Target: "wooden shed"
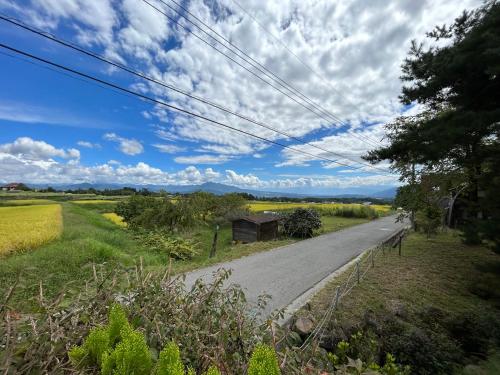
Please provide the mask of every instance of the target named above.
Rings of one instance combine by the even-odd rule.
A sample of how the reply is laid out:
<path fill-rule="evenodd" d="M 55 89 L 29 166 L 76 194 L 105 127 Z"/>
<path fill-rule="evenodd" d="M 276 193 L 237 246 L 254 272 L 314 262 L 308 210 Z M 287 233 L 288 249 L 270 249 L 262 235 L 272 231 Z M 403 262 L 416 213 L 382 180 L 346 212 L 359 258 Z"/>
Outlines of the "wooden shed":
<path fill-rule="evenodd" d="M 251 215 L 232 220 L 232 231 L 233 241 L 237 241 L 245 243 L 270 240 L 276 239 L 278 235 L 278 227 L 279 217 L 267 215 Z"/>

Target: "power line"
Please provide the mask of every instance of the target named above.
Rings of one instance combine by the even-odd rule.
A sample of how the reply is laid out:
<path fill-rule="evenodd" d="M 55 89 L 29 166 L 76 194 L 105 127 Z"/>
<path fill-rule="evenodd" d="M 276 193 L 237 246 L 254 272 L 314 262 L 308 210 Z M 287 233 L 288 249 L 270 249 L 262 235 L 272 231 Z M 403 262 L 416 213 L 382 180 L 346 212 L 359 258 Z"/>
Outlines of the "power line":
<path fill-rule="evenodd" d="M 245 56 L 245 58 L 241 56 L 232 49 L 223 43 L 205 30 L 200 26 L 181 13 L 173 7 L 169 5 L 163 0 L 158 0 L 163 4 L 178 14 L 200 30 L 206 35 L 218 43 L 222 45 L 241 59 L 274 81 L 276 81 L 282 86 L 305 101 L 323 114 L 325 114 L 335 121 L 342 122 L 339 118 L 331 114 L 322 107 L 289 83 L 277 75 L 262 64 L 253 58 L 240 48 L 215 30 L 209 25 L 195 15 L 186 8 L 174 0 L 169 0 L 183 10 L 193 18 L 204 26 L 232 47 Z M 247 59 L 252 60 L 251 64 Z M 257 65 L 256 67 L 253 63 Z"/>
<path fill-rule="evenodd" d="M 15 53 L 43 63 L 78 76 L 98 83 L 105 86 L 134 96 L 153 103 L 188 115 L 205 121 L 220 127 L 226 128 L 277 146 L 318 159 L 322 159 L 345 167 L 354 168 L 350 165 L 346 164 L 317 155 L 312 154 L 283 144 L 269 139 L 231 126 L 196 113 L 186 110 L 132 90 L 128 89 L 116 84 L 79 71 L 29 53 L 7 45 L 0 42 L 0 47 Z"/>
<path fill-rule="evenodd" d="M 351 159 L 347 156 L 329 150 L 316 145 L 305 142 L 299 138 L 246 116 L 203 98 L 188 93 L 174 86 L 158 80 L 118 63 L 112 61 L 98 54 L 63 40 L 52 35 L 29 26 L 19 21 L 0 14 L 0 19 L 10 23 L 25 30 L 36 34 L 40 36 L 84 54 L 123 70 L 138 77 L 157 84 L 191 98 L 214 107 L 225 112 L 270 130 L 306 145 L 351 161 L 376 169 L 386 172 L 385 170 L 368 164 L 361 163 Z M 352 166 L 349 168 L 358 169 Z"/>
<path fill-rule="evenodd" d="M 162 0 L 158 0 L 166 6 L 171 9 L 210 38 L 224 47 L 253 68 L 257 70 L 292 94 L 298 96 L 302 101 L 306 102 L 309 106 L 306 105 L 282 90 L 256 73 L 210 43 L 179 22 L 164 11 L 147 0 L 141 0 L 155 10 L 163 15 L 168 19 L 184 29 L 189 33 L 239 66 L 257 78 L 292 100 L 317 116 L 328 122 L 338 122 L 342 125 L 346 125 L 337 117 L 324 109 L 285 81 L 280 78 L 260 63 L 256 62 L 260 67 L 252 63 L 216 38 L 173 7 L 167 4 Z M 356 132 L 350 134 L 364 142 L 367 142 L 360 138 Z M 215 34 L 220 35 L 208 26 Z M 243 52 L 247 56 L 254 61 L 255 60 Z M 371 144 L 371 146 L 377 146 L 377 144 Z M 230 41 L 228 43 L 234 46 Z M 239 47 L 235 47 L 240 51 Z M 227 41 L 223 36 L 222 38 Z"/>
<path fill-rule="evenodd" d="M 308 64 L 289 48 L 280 38 L 276 36 L 268 30 L 267 30 L 265 26 L 260 23 L 259 20 L 248 11 L 236 0 L 231 0 L 247 15 L 265 32 L 269 35 L 275 40 L 279 43 L 305 67 L 319 78 L 329 86 L 334 91 L 341 97 L 354 106 L 354 104 L 350 101 L 326 79 L 323 75 L 319 73 Z M 375 140 L 368 136 L 364 136 L 367 140 L 371 142 L 378 143 L 379 141 Z"/>
<path fill-rule="evenodd" d="M 298 96 L 303 100 L 330 118 L 330 119 L 343 125 L 348 125 L 337 116 L 320 105 L 316 103 L 310 98 L 286 81 L 281 78 L 255 59 L 250 56 L 236 45 L 215 30 L 175 0 L 169 0 L 199 22 L 220 38 L 245 56 L 246 58 L 244 58 L 238 54 L 236 52 L 206 31 L 170 5 L 166 4 L 164 0 L 159 0 L 160 2 L 168 7 L 192 24 L 205 34 L 226 48 L 241 59 L 255 68 L 265 75 L 285 88 L 289 91 Z M 354 136 L 364 142 L 367 142 L 363 139 L 370 141 L 372 146 L 378 146 L 377 143 L 370 140 L 366 137 L 360 134 L 354 133 Z M 247 58 L 259 66 L 255 66 L 246 59 Z M 262 71 L 263 68 L 266 71 Z"/>

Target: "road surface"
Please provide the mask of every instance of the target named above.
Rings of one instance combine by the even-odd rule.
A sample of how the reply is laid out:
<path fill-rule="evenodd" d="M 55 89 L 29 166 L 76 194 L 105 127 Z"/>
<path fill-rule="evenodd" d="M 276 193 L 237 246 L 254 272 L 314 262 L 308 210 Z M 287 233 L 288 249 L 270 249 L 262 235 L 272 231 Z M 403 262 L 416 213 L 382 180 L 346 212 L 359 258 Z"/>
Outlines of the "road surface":
<path fill-rule="evenodd" d="M 192 286 L 195 280 L 201 277 L 207 282 L 211 280 L 213 272 L 220 268 L 231 269 L 232 274 L 226 283 L 238 284 L 242 287 L 249 302 L 255 304 L 259 295 L 270 294 L 271 298 L 264 313 L 269 313 L 276 309 L 284 308 L 323 279 L 364 251 L 375 246 L 403 227 L 402 223 L 395 223 L 395 216 L 389 216 L 332 233 L 326 234 L 285 246 L 194 271 L 186 274 L 186 283 L 188 287 Z"/>

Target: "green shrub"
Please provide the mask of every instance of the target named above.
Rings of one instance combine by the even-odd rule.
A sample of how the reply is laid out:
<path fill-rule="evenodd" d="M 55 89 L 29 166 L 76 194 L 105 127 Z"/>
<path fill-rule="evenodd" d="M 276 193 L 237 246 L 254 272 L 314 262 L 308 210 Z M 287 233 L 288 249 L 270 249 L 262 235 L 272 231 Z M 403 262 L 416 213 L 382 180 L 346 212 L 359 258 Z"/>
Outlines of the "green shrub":
<path fill-rule="evenodd" d="M 74 347 L 68 352 L 69 357 L 74 365 L 79 368 L 87 366 L 96 367 L 100 367 L 103 374 L 114 374 L 118 375 L 131 373 L 138 374 L 149 374 L 151 367 L 151 356 L 143 334 L 132 329 L 121 306 L 115 303 L 110 309 L 108 319 L 109 321 L 107 325 L 93 328 L 81 347 Z"/>
<path fill-rule="evenodd" d="M 103 375 L 151 375 L 152 361 L 150 352 L 144 336 L 141 332 L 131 330 L 130 328 L 124 328 L 121 333 L 122 338 L 113 350 L 105 352 L 102 359 L 101 371 Z"/>
<path fill-rule="evenodd" d="M 283 223 L 283 228 L 286 235 L 293 237 L 302 237 L 300 238 L 311 237 L 313 234 L 314 230 L 321 228 L 322 224 L 321 219 L 319 214 L 316 210 L 309 208 L 297 208 L 290 214 L 285 217 Z"/>
<path fill-rule="evenodd" d="M 467 312 L 450 318 L 447 323 L 447 327 L 452 338 L 458 343 L 466 355 L 480 355 L 484 356 L 488 353 L 489 349 L 495 345 L 495 343 L 500 341 L 500 323 L 497 317 L 489 314 L 479 314 L 472 312 Z"/>
<path fill-rule="evenodd" d="M 194 241 L 180 237 L 161 231 L 152 231 L 148 232 L 144 232 L 138 236 L 144 243 L 148 247 L 156 251 L 167 254 L 170 257 L 175 259 L 184 260 L 192 259 L 198 252 L 196 248 L 197 245 Z"/>
<path fill-rule="evenodd" d="M 276 355 L 274 349 L 266 345 L 261 344 L 256 346 L 251 357 L 249 364 L 248 371 L 248 375 L 278 375 L 281 373 L 279 367 Z"/>
<path fill-rule="evenodd" d="M 184 366 L 181 360 L 180 353 L 178 346 L 172 341 L 167 344 L 164 349 L 160 353 L 156 373 L 158 375 L 184 375 Z"/>

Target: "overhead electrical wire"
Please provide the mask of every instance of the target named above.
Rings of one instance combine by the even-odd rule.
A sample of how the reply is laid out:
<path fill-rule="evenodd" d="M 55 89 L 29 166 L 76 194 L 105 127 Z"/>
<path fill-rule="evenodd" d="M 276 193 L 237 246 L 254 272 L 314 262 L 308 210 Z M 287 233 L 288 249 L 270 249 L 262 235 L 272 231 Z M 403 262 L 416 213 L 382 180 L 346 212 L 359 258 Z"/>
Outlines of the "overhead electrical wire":
<path fill-rule="evenodd" d="M 236 0 L 232 0 L 233 4 L 234 3 L 248 16 L 265 32 L 269 35 L 275 40 L 279 43 L 305 67 L 325 83 L 335 92 L 341 97 L 354 106 L 354 104 L 347 98 L 328 81 L 323 75 L 319 73 L 314 69 L 294 52 L 278 37 L 268 30 L 266 28 L 260 21 L 247 10 Z M 370 136 L 363 135 L 368 141 L 376 143 L 381 141 L 373 139 Z"/>
<path fill-rule="evenodd" d="M 236 112 L 221 105 L 200 97 L 196 96 L 174 86 L 158 80 L 139 72 L 119 63 L 114 62 L 98 54 L 44 32 L 38 30 L 23 23 L 18 20 L 0 14 L 0 19 L 10 23 L 25 30 L 36 34 L 40 36 L 84 54 L 123 70 L 138 77 L 149 81 L 206 104 L 225 112 L 270 130 L 306 145 L 351 161 L 374 169 L 378 169 L 384 172 L 388 172 L 372 165 L 358 162 L 347 157 L 346 156 L 306 142 L 299 138 L 268 125 Z"/>
<path fill-rule="evenodd" d="M 314 101 L 291 84 L 280 77 L 261 63 L 253 58 L 240 48 L 215 30 L 213 28 L 198 17 L 181 4 L 180 4 L 175 0 L 169 0 L 173 3 L 220 38 L 246 57 L 244 58 L 235 53 L 232 49 L 226 46 L 198 25 L 182 14 L 177 10 L 169 5 L 163 0 L 158 0 L 162 3 L 185 19 L 190 23 L 194 25 L 205 34 L 224 46 L 243 60 L 248 63 L 248 62 L 245 58 L 249 59 L 254 63 L 258 65 L 256 68 L 253 64 L 250 64 L 268 77 L 274 80 L 277 80 L 285 85 L 289 90 L 314 107 L 331 118 L 332 119 L 342 125 L 348 125 L 337 116 Z M 367 137 L 357 133 L 354 134 L 364 138 L 369 142 L 371 142 L 373 146 L 378 146 L 377 142 L 371 140 Z M 265 69 L 264 73 L 260 68 Z"/>
<path fill-rule="evenodd" d="M 111 88 L 147 101 L 187 115 L 193 117 L 203 120 L 214 125 L 228 129 L 254 138 L 280 147 L 318 159 L 326 160 L 326 161 L 350 168 L 357 169 L 348 164 L 346 164 L 301 150 L 295 148 L 267 138 L 231 126 L 216 120 L 170 104 L 116 84 L 66 66 L 32 54 L 10 46 L 0 42 L 0 48 L 10 51 L 22 56 L 35 60 L 85 79 L 90 80 L 106 87 Z"/>
<path fill-rule="evenodd" d="M 146 4 L 156 11 L 164 16 L 172 22 L 176 24 L 207 45 L 260 80 L 303 107 L 317 116 L 328 122 L 339 123 L 344 126 L 347 125 L 334 115 L 330 114 L 321 107 L 288 83 L 280 78 L 264 66 L 243 52 L 247 56 L 257 63 L 250 61 L 212 35 L 173 7 L 169 5 L 162 0 L 158 0 L 188 22 L 193 25 L 206 35 L 217 43 L 221 45 L 249 65 L 263 74 L 273 82 L 282 87 L 283 90 L 262 77 L 258 74 L 232 57 L 195 33 L 187 27 L 183 25 L 177 20 L 171 16 L 165 11 L 154 5 L 148 0 L 141 0 Z M 350 132 L 352 136 L 366 143 L 368 142 L 361 138 L 358 133 Z M 379 146 L 375 142 L 369 146 Z M 300 101 L 292 95 L 296 96 L 302 101 Z M 290 93 L 284 92 L 284 89 Z M 228 42 L 233 46 L 232 42 Z M 239 47 L 235 47 L 240 51 Z"/>

